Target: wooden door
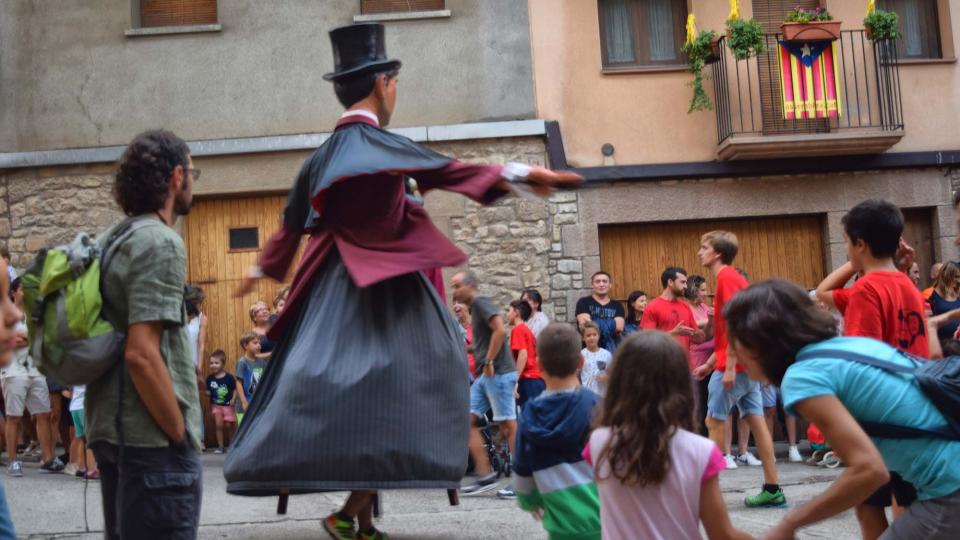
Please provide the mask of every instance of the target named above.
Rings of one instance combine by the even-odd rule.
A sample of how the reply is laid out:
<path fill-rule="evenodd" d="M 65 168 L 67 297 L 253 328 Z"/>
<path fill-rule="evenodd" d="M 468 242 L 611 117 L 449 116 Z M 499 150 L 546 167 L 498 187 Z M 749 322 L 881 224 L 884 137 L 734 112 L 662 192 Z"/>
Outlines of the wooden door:
<path fill-rule="evenodd" d="M 286 195 L 269 195 L 260 197 L 201 200 L 195 202 L 185 224 L 185 237 L 188 259 L 188 282 L 202 288 L 206 297 L 202 310 L 208 318 L 205 357 L 201 359 L 201 369 L 204 379 L 208 373 L 208 357 L 214 351 L 221 348 L 227 355 L 227 372 L 235 373 L 236 361 L 241 354 L 239 337 L 253 327 L 248 308 L 258 300 L 266 301 L 271 310 L 274 297 L 282 285 L 270 279 L 259 280 L 253 292 L 241 298 L 233 298 L 245 269 L 257 263 L 266 240 L 280 227 L 280 219 L 286 200 Z M 207 398 L 201 396 L 206 418 L 210 418 Z M 207 433 L 209 441 L 214 426 L 208 421 Z M 303 245 L 295 260 L 299 260 Z"/>
<path fill-rule="evenodd" d="M 933 214 L 932 209 L 928 208 L 904 209 L 905 226 L 903 236 L 907 243 L 915 248 L 915 260 L 918 264 L 920 269 L 920 287 L 925 288 L 933 284 L 929 277 L 930 268 L 935 261 L 934 252 L 934 243 L 932 222 Z"/>
<path fill-rule="evenodd" d="M 678 266 L 687 270 L 688 275 L 699 274 L 707 278 L 709 290 L 713 292 L 716 279 L 699 263 L 697 255 L 702 234 L 714 230 L 726 230 L 737 234 L 740 250 L 732 266 L 746 271 L 751 282 L 776 277 L 788 279 L 805 288 L 814 288 L 825 276 L 824 239 L 824 217 L 820 215 L 685 222 L 675 222 L 602 226 L 599 231 L 601 266 L 613 276 L 613 297 L 624 300 L 632 290 L 643 290 L 650 297 L 658 295 L 662 290 L 660 275 L 667 266 Z"/>

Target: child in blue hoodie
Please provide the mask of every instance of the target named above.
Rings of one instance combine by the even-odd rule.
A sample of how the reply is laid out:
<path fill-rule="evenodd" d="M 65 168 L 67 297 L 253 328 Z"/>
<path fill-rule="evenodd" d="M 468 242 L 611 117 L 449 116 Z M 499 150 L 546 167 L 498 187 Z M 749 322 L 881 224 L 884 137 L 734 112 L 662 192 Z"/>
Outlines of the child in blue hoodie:
<path fill-rule="evenodd" d="M 546 327 L 539 335 L 537 351 L 546 390 L 522 408 L 514 455 L 514 488 L 520 508 L 533 513 L 536 518 L 540 519 L 551 540 L 585 540 L 601 538 L 600 503 L 592 468 L 581 455 L 589 438 L 593 410 L 600 397 L 580 385 L 577 373 L 584 363 L 580 351 L 580 335 L 570 324 L 554 323 Z"/>

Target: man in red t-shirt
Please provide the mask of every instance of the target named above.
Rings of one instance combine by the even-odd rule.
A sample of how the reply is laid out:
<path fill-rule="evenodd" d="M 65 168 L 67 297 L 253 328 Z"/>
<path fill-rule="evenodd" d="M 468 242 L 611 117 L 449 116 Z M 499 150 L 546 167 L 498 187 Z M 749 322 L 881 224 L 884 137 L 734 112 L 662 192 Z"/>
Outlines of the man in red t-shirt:
<path fill-rule="evenodd" d="M 701 343 L 704 339 L 704 332 L 699 329 L 691 307 L 683 298 L 687 283 L 686 271 L 682 268 L 676 267 L 667 267 L 661 275 L 661 282 L 664 288 L 662 294 L 647 304 L 640 323 L 640 328 L 648 330 L 658 330 L 666 332 L 673 336 L 688 353 L 688 361 L 690 343 Z"/>
<path fill-rule="evenodd" d="M 521 300 L 510 302 L 507 319 L 512 328 L 510 336 L 510 346 L 516 362 L 516 368 L 519 375 L 515 391 L 518 407 L 522 407 L 526 402 L 539 396 L 545 388 L 545 383 L 538 368 L 536 339 L 533 333 L 524 322 L 532 316 L 532 309 L 528 303 Z"/>
<path fill-rule="evenodd" d="M 706 363 L 694 370 L 694 377 L 700 380 L 710 374 L 706 423 L 710 437 L 720 449 L 724 448 L 724 423 L 732 407 L 736 405 L 753 433 L 764 474 L 763 488 L 758 495 L 745 497 L 746 506 L 757 507 L 785 506 L 786 498 L 778 483 L 772 438 L 765 423 L 760 382 L 751 380 L 730 349 L 723 309 L 728 301 L 737 293 L 748 286 L 747 280 L 731 265 L 738 251 L 738 242 L 735 234 L 725 231 L 714 231 L 703 235 L 698 256 L 703 266 L 708 268 L 716 275 L 717 281 L 714 305 L 714 333 L 716 349 Z M 725 458 L 729 465 L 734 459 L 729 453 Z"/>
<path fill-rule="evenodd" d="M 816 289 L 817 298 L 827 306 L 836 308 L 844 317 L 844 335 L 875 338 L 908 353 L 928 358 L 931 350 L 925 315 L 924 299 L 905 272 L 912 262 L 912 250 L 902 240 L 904 224 L 902 212 L 892 203 L 881 200 L 867 200 L 855 206 L 842 218 L 848 261 L 825 278 Z M 883 508 L 894 502 L 907 507 L 918 497 L 913 486 L 892 473 L 891 482 L 856 508 L 864 538 L 877 538 L 887 529 L 888 523 Z M 842 287 L 858 273 L 862 276 L 849 288 Z"/>

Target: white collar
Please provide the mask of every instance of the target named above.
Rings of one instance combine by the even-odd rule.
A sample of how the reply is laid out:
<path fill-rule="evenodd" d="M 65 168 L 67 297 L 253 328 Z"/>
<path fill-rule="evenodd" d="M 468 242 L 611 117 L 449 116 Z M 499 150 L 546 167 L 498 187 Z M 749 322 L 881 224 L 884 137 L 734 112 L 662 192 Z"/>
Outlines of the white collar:
<path fill-rule="evenodd" d="M 341 119 L 346 118 L 350 116 L 362 116 L 372 120 L 376 123 L 377 127 L 380 127 L 380 123 L 378 117 L 374 114 L 368 111 L 361 109 L 357 109 L 355 110 L 347 111 L 341 115 Z"/>

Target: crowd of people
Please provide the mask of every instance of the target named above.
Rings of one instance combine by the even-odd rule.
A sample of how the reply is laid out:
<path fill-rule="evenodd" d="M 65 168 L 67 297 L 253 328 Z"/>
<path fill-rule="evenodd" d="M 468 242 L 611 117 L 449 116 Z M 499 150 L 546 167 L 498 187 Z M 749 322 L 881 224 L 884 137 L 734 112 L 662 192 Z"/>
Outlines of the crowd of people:
<path fill-rule="evenodd" d="M 40 470 L 100 477 L 105 538 L 196 538 L 199 525 L 203 478 L 199 454 L 204 436 L 198 386 L 202 384 L 212 406 L 218 453 L 229 447 L 223 467 L 229 493 L 253 495 L 351 491 L 341 508 L 323 519 L 322 526 L 334 539 L 384 540 L 372 522 L 378 489 L 450 489 L 462 481 L 470 458 L 474 477 L 459 489 L 465 498 L 492 492 L 534 514 L 551 538 L 700 538 L 701 525 L 710 538 L 748 538 L 731 523 L 718 479 L 722 471 L 744 464 L 763 466 L 763 484 L 743 501 L 748 507 L 783 507 L 789 500 L 778 478 L 770 425 L 783 412 L 815 425 L 848 468 L 823 493 L 789 511 L 765 536 L 792 539 L 798 529 L 855 507 L 864 538 L 945 540 L 960 538 L 960 425 L 954 376 L 958 358 L 938 359 L 958 348 L 960 272 L 955 263 L 942 263 L 926 296 L 917 287 L 912 248 L 903 241 L 904 215 L 888 201 L 865 200 L 842 218 L 849 262 L 827 276 L 813 292 L 776 278 L 751 285 L 734 265 L 740 246 L 734 233 L 710 231 L 689 248 L 716 283 L 712 304 L 705 278 L 672 264 L 663 270 L 659 295 L 632 292 L 625 305 L 610 296 L 612 276 L 603 270 L 591 276 L 591 294 L 577 301 L 575 322 L 548 322 L 540 292 L 528 289 L 506 307 L 481 294 L 479 276 L 466 269 L 451 276 L 452 316 L 444 310 L 440 267 L 462 267 L 468 258 L 434 227 L 402 176 L 414 176 L 422 190 L 447 189 L 486 205 L 521 188 L 543 196 L 581 177 L 525 164 L 477 165 L 452 160 L 385 130 L 395 106 L 400 62 L 386 57 L 382 24 L 344 26 L 331 32 L 336 70 L 326 75 L 346 111 L 329 139 L 307 161 L 291 190 L 281 227 L 266 244 L 257 265 L 247 270 L 236 293 L 248 294 L 260 278 L 284 279 L 305 234 L 309 237 L 289 295 L 276 298 L 277 320 L 263 301 L 250 307 L 251 329 L 239 338 L 235 373 L 227 373 L 227 351 L 207 352 L 202 290 L 186 286 L 186 251 L 173 224 L 190 210 L 196 170 L 186 142 L 167 130 L 144 131 L 127 146 L 117 166 L 113 196 L 126 217 L 98 237 L 102 249 L 124 233 L 98 281 L 104 318 L 125 334 L 122 355 L 84 388 L 55 386 L 33 366 L 24 329 L 22 292 L 5 252 L 0 265 L 0 359 L 9 475 L 23 475 L 18 447 L 25 432 L 38 442 Z M 499 478 L 505 463 L 491 459 L 491 421 L 512 455 L 510 483 Z M 0 538 L 14 537 L 5 496 L 0 490 Z M 786 423 L 790 460 L 798 461 L 796 421 Z M 738 414 L 739 452 L 732 453 L 733 411 Z M 200 361 L 208 362 L 210 376 L 200 381 Z M 66 457 L 53 455 L 58 442 L 70 450 Z M 759 456 L 747 452 L 750 431 Z M 960 230 L 960 198 L 953 202 Z M 923 387 L 913 370 L 923 370 Z"/>
<path fill-rule="evenodd" d="M 772 432 L 782 417 L 789 462 L 803 461 L 798 446 L 800 418 L 811 424 L 849 468 L 827 492 L 788 514 L 769 537 L 791 539 L 798 528 L 854 507 L 864 538 L 954 538 L 960 527 L 950 516 L 960 508 L 960 476 L 955 465 L 960 453 L 957 413 L 935 404 L 917 384 L 868 358 L 909 367 L 915 358 L 937 359 L 958 350 L 960 269 L 954 262 L 938 263 L 931 270 L 932 288 L 921 292 L 913 250 L 903 240 L 902 212 L 887 201 L 871 200 L 857 205 L 843 218 L 849 262 L 827 276 L 816 289 L 805 291 L 787 281 L 771 280 L 749 286 L 744 272 L 733 266 L 739 247 L 736 235 L 721 230 L 704 234 L 699 249 L 700 264 L 717 279 L 712 305 L 704 277 L 670 266 L 661 275 L 662 292 L 651 300 L 642 290 L 630 293 L 625 306 L 610 297 L 611 275 L 601 271 L 592 276 L 592 294 L 577 302 L 577 324 L 554 323 L 534 333 L 525 327 L 542 304 L 539 292 L 530 289 L 508 307 L 505 328 L 500 312 L 488 297 L 477 296 L 477 277 L 468 271 L 453 276 L 454 308 L 469 352 L 479 359 L 471 363 L 471 456 L 476 464 L 474 481 L 461 489 L 462 496 L 475 496 L 504 486 L 490 465 L 476 426 L 487 419 L 499 424 L 514 457 L 512 482 L 496 493 L 499 498 L 518 499 L 520 507 L 533 513 L 552 538 L 698 538 L 701 523 L 711 538 L 749 537 L 731 526 L 716 478 L 721 471 L 744 465 L 763 466 L 761 491 L 744 499 L 746 507 L 785 507 L 788 498 L 778 482 Z M 532 362 L 537 362 L 538 394 L 516 392 Z M 731 453 L 733 428 L 739 432 L 739 453 Z M 751 432 L 760 458 L 747 450 Z M 736 425 L 728 419 L 735 411 L 741 420 Z M 893 523 L 887 521 L 886 507 L 892 507 Z M 850 351 L 869 360 L 851 360 Z"/>

